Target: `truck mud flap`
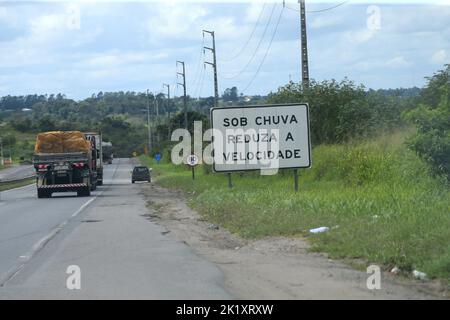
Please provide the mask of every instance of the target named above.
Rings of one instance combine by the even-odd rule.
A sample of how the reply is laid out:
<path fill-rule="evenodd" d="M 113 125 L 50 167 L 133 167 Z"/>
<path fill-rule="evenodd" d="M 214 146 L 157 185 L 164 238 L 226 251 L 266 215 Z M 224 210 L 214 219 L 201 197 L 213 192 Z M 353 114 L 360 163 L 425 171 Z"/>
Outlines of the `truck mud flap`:
<path fill-rule="evenodd" d="M 37 187 L 38 191 L 47 191 L 48 193 L 59 192 L 76 192 L 80 190 L 81 189 L 89 188 L 88 184 L 82 183 L 77 183 L 75 184 L 68 184 L 48 185 L 42 185 Z"/>

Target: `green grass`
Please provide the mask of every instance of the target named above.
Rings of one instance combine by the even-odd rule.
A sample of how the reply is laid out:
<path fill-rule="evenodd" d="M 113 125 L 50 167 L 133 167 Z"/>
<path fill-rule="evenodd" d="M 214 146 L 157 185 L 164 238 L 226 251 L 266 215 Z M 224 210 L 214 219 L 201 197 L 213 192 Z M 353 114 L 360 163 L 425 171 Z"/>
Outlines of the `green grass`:
<path fill-rule="evenodd" d="M 21 157 L 27 160 L 31 160 L 32 155 L 34 150 L 34 146 L 36 138 L 36 133 L 24 133 L 16 130 L 6 123 L 0 123 L 0 137 L 3 137 L 5 139 L 9 136 L 15 136 L 16 143 L 12 146 L 10 148 L 4 139 L 4 156 L 7 157 L 11 156 L 14 163 L 19 163 Z"/>
<path fill-rule="evenodd" d="M 23 181 L 18 182 L 14 182 L 3 184 L 0 185 L 0 191 L 3 191 L 21 187 L 31 184 L 35 182 L 35 178 L 31 178 Z"/>
<path fill-rule="evenodd" d="M 285 171 L 276 176 L 260 176 L 256 173 L 233 174 L 234 189 L 228 189 L 226 175 L 209 173 L 202 167 L 196 168 L 196 180 L 192 182 L 191 173 L 187 167 L 168 164 L 156 164 L 150 159 L 141 156 L 141 161 L 152 166 L 160 184 L 166 187 L 182 189 L 193 194 L 190 204 L 208 220 L 246 238 L 259 238 L 267 236 L 307 236 L 312 244 L 312 250 L 328 252 L 332 258 L 359 259 L 372 263 L 379 263 L 389 268 L 395 265 L 406 271 L 417 269 L 427 273 L 431 278 L 450 279 L 450 188 L 445 180 L 431 177 L 427 166 L 412 152 L 407 149 L 403 142 L 407 132 L 377 138 L 373 141 L 343 145 L 322 145 L 313 149 L 313 168 L 300 171 L 300 189 L 298 193 L 293 192 L 292 171 Z M 309 234 L 308 230 L 320 226 L 336 227 L 329 232 L 316 235 Z"/>

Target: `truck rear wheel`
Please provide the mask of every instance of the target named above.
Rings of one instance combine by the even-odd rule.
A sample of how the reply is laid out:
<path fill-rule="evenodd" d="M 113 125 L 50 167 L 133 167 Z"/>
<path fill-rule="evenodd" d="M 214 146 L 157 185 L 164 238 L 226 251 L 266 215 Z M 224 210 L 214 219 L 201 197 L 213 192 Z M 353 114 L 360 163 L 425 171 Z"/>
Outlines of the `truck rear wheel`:
<path fill-rule="evenodd" d="M 38 190 L 37 192 L 38 198 L 49 198 L 51 197 L 51 193 L 50 193 L 46 190 Z"/>
<path fill-rule="evenodd" d="M 90 187 L 86 187 L 77 191 L 77 196 L 80 197 L 85 197 L 90 196 L 91 192 Z"/>

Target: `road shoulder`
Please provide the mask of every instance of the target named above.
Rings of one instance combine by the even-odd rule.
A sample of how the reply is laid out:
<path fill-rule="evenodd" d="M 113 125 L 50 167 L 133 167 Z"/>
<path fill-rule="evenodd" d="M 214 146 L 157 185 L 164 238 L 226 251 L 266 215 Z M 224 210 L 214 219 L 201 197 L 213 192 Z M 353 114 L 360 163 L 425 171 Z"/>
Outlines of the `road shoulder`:
<path fill-rule="evenodd" d="M 309 244 L 302 238 L 273 237 L 256 240 L 246 240 L 236 236 L 218 226 L 209 223 L 187 205 L 187 198 L 183 192 L 165 189 L 155 184 L 151 185 L 142 185 L 142 194 L 146 197 L 149 210 L 147 219 L 163 226 L 178 239 L 185 242 L 199 254 L 217 265 L 225 273 L 225 287 L 239 299 L 435 299 L 440 297 L 430 293 L 428 287 L 419 282 L 396 279 L 388 273 L 382 273 L 381 290 L 369 290 L 366 285 L 369 274 L 355 270 L 341 262 L 329 259 L 323 254 L 308 252 Z"/>

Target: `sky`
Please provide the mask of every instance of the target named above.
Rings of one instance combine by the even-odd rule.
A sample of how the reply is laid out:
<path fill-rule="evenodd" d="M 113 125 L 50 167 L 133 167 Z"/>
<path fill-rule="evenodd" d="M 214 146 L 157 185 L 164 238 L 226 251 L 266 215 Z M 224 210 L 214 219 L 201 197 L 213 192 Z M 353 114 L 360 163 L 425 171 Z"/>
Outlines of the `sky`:
<path fill-rule="evenodd" d="M 213 69 L 203 61 L 212 61 L 212 55 L 204 46 L 212 47 L 211 37 L 207 34 L 203 37 L 202 30 L 213 30 L 215 34 L 219 89 L 220 93 L 233 86 L 246 95 L 267 94 L 290 81 L 300 81 L 300 41 L 299 6 L 296 0 L 276 1 L 157 1 L 0 1 L 0 96 L 13 95 L 63 93 L 68 97 L 79 100 L 101 91 L 137 91 L 166 92 L 163 83 L 170 84 L 172 96 L 182 94 L 176 61 L 185 61 L 187 93 L 194 97 L 214 95 Z M 366 1 L 356 0 L 329 2 L 306 0 L 310 77 L 318 81 L 330 79 L 341 80 L 345 77 L 372 89 L 425 86 L 426 78 L 450 62 L 450 0 L 422 1 Z"/>

